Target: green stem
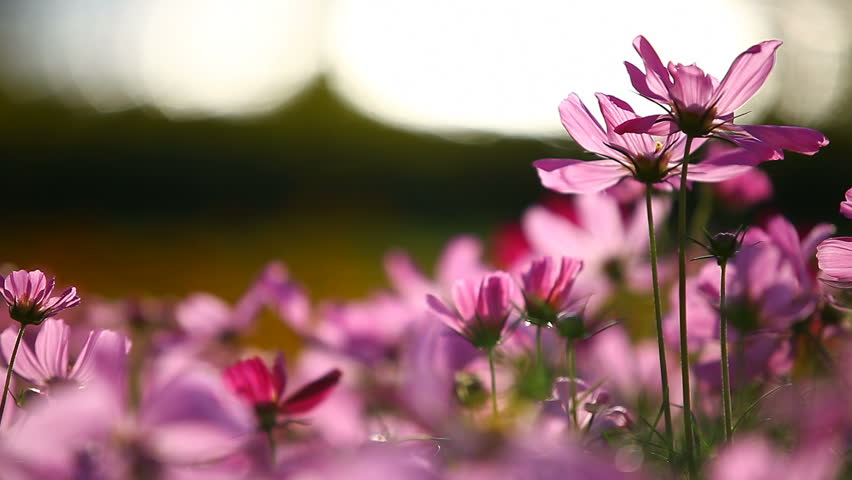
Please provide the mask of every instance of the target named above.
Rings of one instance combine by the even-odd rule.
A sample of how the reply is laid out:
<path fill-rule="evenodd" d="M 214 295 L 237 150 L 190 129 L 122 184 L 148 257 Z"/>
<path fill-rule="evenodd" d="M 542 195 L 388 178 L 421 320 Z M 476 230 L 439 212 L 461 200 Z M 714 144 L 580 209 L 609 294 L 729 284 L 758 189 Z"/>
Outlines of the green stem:
<path fill-rule="evenodd" d="M 663 335 L 660 285 L 658 275 L 658 255 L 657 251 L 655 227 L 653 216 L 651 190 L 651 185 L 646 185 L 646 202 L 650 250 L 652 275 L 656 328 L 659 356 L 662 391 L 662 403 L 664 418 L 667 444 L 670 456 L 673 452 L 673 430 L 671 412 L 669 385 L 667 369 L 666 353 Z"/>
<path fill-rule="evenodd" d="M 575 427 L 579 432 L 579 425 L 577 411 L 576 370 L 575 349 L 573 340 L 567 340 L 566 345 L 568 361 L 569 375 L 569 383 L 571 402 L 570 414 Z"/>
<path fill-rule="evenodd" d="M 20 327 L 12 353 L 10 358 L 7 372 L 3 391 L 2 400 L 0 400 L 0 424 L 2 424 L 2 420 L 6 405 L 14 364 L 17 354 L 25 329 L 26 325 L 22 323 Z"/>
<path fill-rule="evenodd" d="M 726 260 L 720 263 L 721 274 L 720 293 L 720 333 L 721 355 L 722 381 L 723 407 L 724 411 L 723 414 L 725 434 L 725 441 L 730 443 L 732 436 L 732 417 L 733 419 L 731 392 L 729 372 L 729 364 L 727 344 L 726 296 Z"/>
<path fill-rule="evenodd" d="M 541 368 L 542 362 L 542 337 L 541 339 L 542 333 L 542 328 L 539 324 L 536 327 L 536 365 Z"/>
<path fill-rule="evenodd" d="M 685 431 L 685 454 L 690 474 L 695 473 L 695 467 L 693 455 L 693 432 L 690 390 L 689 365 L 687 341 L 686 265 L 686 254 L 688 235 L 686 218 L 687 204 L 687 175 L 690 151 L 693 138 L 687 134 L 682 162 L 678 206 L 678 234 L 679 246 L 678 250 L 679 270 L 679 314 L 681 367 L 683 388 L 683 415 Z"/>
<path fill-rule="evenodd" d="M 493 415 L 495 419 L 498 417 L 497 396 L 496 382 L 496 378 L 494 362 L 494 348 L 488 349 L 488 354 L 490 369 L 491 380 L 492 400 L 492 405 Z"/>

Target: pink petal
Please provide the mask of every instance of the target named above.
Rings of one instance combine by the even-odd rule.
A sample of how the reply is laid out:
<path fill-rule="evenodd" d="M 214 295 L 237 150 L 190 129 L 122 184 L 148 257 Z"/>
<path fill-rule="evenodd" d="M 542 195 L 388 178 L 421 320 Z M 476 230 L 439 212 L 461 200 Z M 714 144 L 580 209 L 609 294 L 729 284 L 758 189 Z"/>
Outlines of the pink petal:
<path fill-rule="evenodd" d="M 735 59 L 719 86 L 717 90 L 719 98 L 716 104 L 717 113 L 721 115 L 731 113 L 741 106 L 755 94 L 763 84 L 773 67 L 775 60 L 775 52 L 782 42 L 775 40 L 762 42 L 749 48 Z"/>
<path fill-rule="evenodd" d="M 841 281 L 852 281 L 852 237 L 839 237 L 829 239 L 822 242 L 817 248 L 817 256 L 819 267 L 822 271 Z"/>
<path fill-rule="evenodd" d="M 668 135 L 677 131 L 677 127 L 667 115 L 649 115 L 651 116 L 639 117 L 627 121 L 615 127 L 614 132 L 620 135 L 628 133 L 638 133 L 636 134 L 646 133 L 652 135 Z"/>
<path fill-rule="evenodd" d="M 542 186 L 561 193 L 596 193 L 604 190 L 616 184 L 623 178 L 631 176 L 630 172 L 616 161 L 608 160 L 591 161 L 552 159 L 543 159 L 532 163 L 537 169 Z"/>
<path fill-rule="evenodd" d="M 648 89 L 664 99 L 668 99 L 668 89 L 671 85 L 671 81 L 668 73 L 657 53 L 644 36 L 638 35 L 633 41 L 634 48 L 642 59 L 646 68 L 646 80 Z"/>
<path fill-rule="evenodd" d="M 447 326 L 460 333 L 464 332 L 464 321 L 458 317 L 458 315 L 450 309 L 434 295 L 429 294 L 427 297 L 427 303 L 431 310 L 436 313 Z"/>
<path fill-rule="evenodd" d="M 128 339 L 123 335 L 113 331 L 100 329 L 91 331 L 68 376 L 82 385 L 89 385 L 97 375 L 108 384 L 116 384 L 121 382 L 126 372 L 126 366 L 128 347 Z"/>
<path fill-rule="evenodd" d="M 441 288 L 449 291 L 451 285 L 457 280 L 463 278 L 478 278 L 484 273 L 485 268 L 482 262 L 483 248 L 482 242 L 475 237 L 467 235 L 461 235 L 450 240 L 444 249 L 436 265 L 436 278 Z"/>
<path fill-rule="evenodd" d="M 828 145 L 829 141 L 825 135 L 818 131 L 809 128 L 788 126 L 762 125 L 744 125 L 740 127 L 751 135 L 773 147 L 809 155 L 815 154 L 822 147 Z"/>
<path fill-rule="evenodd" d="M 461 317 L 464 321 L 468 321 L 476 316 L 477 290 L 477 286 L 472 279 L 459 279 L 454 284 L 451 293 L 455 307 Z"/>
<path fill-rule="evenodd" d="M 651 153 L 655 151 L 655 140 L 649 135 L 632 134 L 628 133 L 623 135 L 614 134 L 615 127 L 627 121 L 638 117 L 630 105 L 618 98 L 613 96 L 597 93 L 596 97 L 598 101 L 600 109 L 605 119 L 608 132 L 611 132 L 608 137 L 612 143 L 621 145 L 627 147 L 627 151 L 632 154 Z"/>
<path fill-rule="evenodd" d="M 497 327 L 502 326 L 507 318 L 511 308 L 511 289 L 513 281 L 507 273 L 503 272 L 497 272 L 489 275 L 483 279 L 479 289 L 476 308 L 477 315 L 484 324 Z"/>
<path fill-rule="evenodd" d="M 44 386 L 50 378 L 49 374 L 26 342 L 22 340 L 17 355 L 14 366 L 14 372 L 29 381 L 37 385 Z M 18 331 L 17 328 L 9 327 L 0 334 L 0 347 L 2 347 L 2 353 L 7 363 L 7 365 L 12 354 Z"/>
<path fill-rule="evenodd" d="M 69 327 L 61 319 L 48 319 L 41 326 L 35 342 L 35 353 L 49 378 L 66 378 L 68 374 L 69 364 L 68 344 L 70 331 Z"/>
<path fill-rule="evenodd" d="M 282 353 L 279 352 L 276 356 L 273 366 L 271 379 L 273 387 L 278 397 L 282 397 L 285 391 L 287 383 L 287 378 L 285 364 L 285 359 Z"/>
<path fill-rule="evenodd" d="M 739 176 L 749 171 L 759 162 L 752 152 L 742 149 L 736 149 L 717 155 L 698 164 L 689 166 L 687 173 L 688 181 L 711 182 L 719 182 Z"/>
<path fill-rule="evenodd" d="M 848 218 L 852 219 L 852 187 L 845 193 L 845 201 L 841 203 L 840 208 L 840 213 Z"/>
<path fill-rule="evenodd" d="M 416 299 L 420 302 L 422 302 L 426 294 L 433 290 L 432 284 L 417 267 L 411 257 L 405 251 L 391 251 L 385 256 L 384 263 L 385 271 L 392 285 L 394 290 L 403 296 L 410 299 Z"/>
<path fill-rule="evenodd" d="M 340 370 L 335 369 L 316 380 L 303 387 L 298 391 L 289 397 L 279 408 L 279 412 L 286 415 L 293 415 L 305 413 L 314 408 L 328 396 L 339 381 L 342 374 Z"/>
<path fill-rule="evenodd" d="M 605 153 L 609 154 L 610 150 L 604 145 L 607 141 L 606 134 L 598 122 L 592 115 L 576 94 L 572 93 L 559 106 L 559 110 L 562 123 L 565 128 L 574 140 L 587 151 L 597 153 Z"/>
<path fill-rule="evenodd" d="M 257 356 L 230 366 L 223 373 L 223 378 L 226 384 L 236 393 L 246 401 L 252 404 L 274 403 L 278 397 L 272 379 L 272 374 L 262 360 Z"/>
<path fill-rule="evenodd" d="M 632 84 L 640 94 L 653 100 L 663 103 L 668 103 L 668 96 L 664 89 L 661 93 L 655 92 L 649 87 L 648 76 L 637 67 L 629 62 L 624 62 L 626 68 Z"/>

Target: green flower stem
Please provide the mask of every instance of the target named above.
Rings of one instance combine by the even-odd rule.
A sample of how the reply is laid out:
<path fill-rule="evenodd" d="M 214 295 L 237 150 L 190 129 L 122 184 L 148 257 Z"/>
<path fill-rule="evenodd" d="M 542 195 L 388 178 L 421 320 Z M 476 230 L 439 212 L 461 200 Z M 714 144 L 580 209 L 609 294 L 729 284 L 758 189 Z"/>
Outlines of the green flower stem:
<path fill-rule="evenodd" d="M 536 325 L 536 365 L 540 368 L 542 365 L 542 329 L 541 325 Z"/>
<path fill-rule="evenodd" d="M 576 429 L 579 431 L 579 425 L 577 411 L 576 371 L 575 348 L 574 341 L 570 339 L 566 341 L 566 345 L 569 374 L 569 383 L 571 402 L 570 415 Z"/>
<path fill-rule="evenodd" d="M 687 315 L 686 292 L 686 254 L 688 235 L 686 218 L 687 202 L 687 175 L 689 158 L 693 137 L 687 134 L 682 162 L 678 206 L 678 227 L 679 303 L 680 350 L 683 393 L 683 414 L 685 433 L 684 453 L 686 458 L 689 471 L 692 475 L 695 470 L 693 454 L 693 445 L 694 439 L 690 393 L 689 363 L 687 343 Z"/>
<path fill-rule="evenodd" d="M 0 424 L 2 424 L 2 420 L 6 405 L 14 364 L 17 354 L 25 329 L 26 325 L 22 323 L 19 330 L 9 363 L 4 386 L 2 400 L 0 400 Z"/>
<path fill-rule="evenodd" d="M 493 415 L 495 419 L 498 417 L 497 395 L 496 382 L 496 378 L 494 362 L 494 348 L 490 348 L 488 351 L 488 355 L 490 368 L 491 381 L 492 399 L 492 405 Z"/>
<path fill-rule="evenodd" d="M 655 227 L 652 208 L 651 185 L 648 184 L 645 192 L 649 237 L 652 275 L 656 328 L 659 356 L 662 391 L 662 404 L 664 417 L 667 445 L 670 456 L 673 452 L 673 433 L 668 376 L 667 368 L 666 353 L 663 335 L 660 285 L 658 275 L 658 255 L 657 251 Z"/>
<path fill-rule="evenodd" d="M 733 434 L 732 423 L 733 416 L 729 369 L 729 364 L 727 338 L 726 299 L 726 270 L 727 262 L 723 260 L 720 264 L 721 273 L 720 292 L 720 333 L 721 355 L 722 384 L 723 404 L 723 413 L 725 436 L 725 441 L 730 442 Z"/>

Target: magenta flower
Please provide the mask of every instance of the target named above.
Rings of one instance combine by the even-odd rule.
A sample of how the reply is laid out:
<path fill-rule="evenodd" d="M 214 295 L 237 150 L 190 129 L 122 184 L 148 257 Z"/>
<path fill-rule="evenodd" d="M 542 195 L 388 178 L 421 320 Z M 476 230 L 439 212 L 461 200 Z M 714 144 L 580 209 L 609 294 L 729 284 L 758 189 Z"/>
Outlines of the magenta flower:
<path fill-rule="evenodd" d="M 546 256 L 532 262 L 527 270 L 521 274 L 523 292 L 528 314 L 533 322 L 540 321 L 546 324 L 551 324 L 555 322 L 560 314 L 569 309 L 575 300 L 571 295 L 573 285 L 583 266 L 583 262 L 577 259 L 563 256 L 558 261 L 550 256 Z"/>
<path fill-rule="evenodd" d="M 729 208 L 739 210 L 751 207 L 761 203 L 771 198 L 773 194 L 773 188 L 772 183 L 768 175 L 762 170 L 757 168 L 753 168 L 742 174 L 730 179 L 714 184 L 713 188 L 716 194 L 724 203 Z"/>
<path fill-rule="evenodd" d="M 848 218 L 852 219 L 852 187 L 845 193 L 845 201 L 841 202 L 840 209 L 841 214 Z"/>
<path fill-rule="evenodd" d="M 508 320 L 513 309 L 514 284 L 509 273 L 498 271 L 487 275 L 478 283 L 468 279 L 460 279 L 453 285 L 452 296 L 455 309 L 449 308 L 440 300 L 431 294 L 427 296 L 427 301 L 432 310 L 451 328 L 466 338 L 476 347 L 485 350 L 493 349 L 504 336 Z"/>
<path fill-rule="evenodd" d="M 823 273 L 821 280 L 825 283 L 837 288 L 852 288 L 852 237 L 838 237 L 825 240 L 817 246 L 817 256 L 819 268 Z"/>
<path fill-rule="evenodd" d="M 543 185 L 548 188 L 563 193 L 595 193 L 611 187 L 625 178 L 634 178 L 642 183 L 652 184 L 670 181 L 677 178 L 681 169 L 686 137 L 683 133 L 675 132 L 658 137 L 647 134 L 627 133 L 619 134 L 616 127 L 630 120 L 639 118 L 630 105 L 615 97 L 602 94 L 596 94 L 605 122 L 606 130 L 601 127 L 576 94 L 572 93 L 559 107 L 563 125 L 575 141 L 588 151 L 599 155 L 603 159 L 592 161 L 566 159 L 545 159 L 534 162 Z M 752 153 L 741 148 L 718 155 L 690 168 L 687 179 L 691 181 L 718 182 L 744 173 L 761 160 Z M 701 142 L 693 142 L 693 148 L 697 148 Z"/>
<path fill-rule="evenodd" d="M 14 368 L 14 372 L 39 388 L 47 388 L 54 385 L 69 384 L 80 386 L 87 386 L 96 375 L 110 369 L 118 379 L 125 373 L 128 343 L 126 337 L 110 330 L 94 330 L 90 332 L 86 341 L 72 366 L 69 362 L 69 346 L 70 328 L 63 320 L 51 318 L 44 322 L 39 331 L 32 349 L 26 342 L 22 343 Z M 16 340 L 16 330 L 10 327 L 0 334 L 0 344 L 3 356 L 8 363 Z"/>
<path fill-rule="evenodd" d="M 825 240 L 816 247 L 819 267 L 823 273 L 820 278 L 823 282 L 832 287 L 843 289 L 852 288 L 852 237 L 838 237 Z M 848 218 L 852 218 L 852 188 L 845 193 L 845 200 L 840 205 L 840 212 Z"/>
<path fill-rule="evenodd" d="M 775 40 L 765 41 L 751 47 L 736 58 L 721 82 L 695 65 L 669 64 L 665 67 L 650 43 L 642 36 L 637 36 L 632 44 L 644 62 L 645 72 L 629 62 L 625 62 L 632 84 L 641 95 L 657 103 L 668 111 L 664 114 L 629 119 L 615 129 L 617 133 L 668 133 L 680 131 L 691 137 L 704 137 L 712 134 L 721 136 L 760 155 L 764 160 L 783 159 L 782 149 L 812 155 L 828 143 L 828 139 L 818 131 L 802 127 L 759 125 L 736 125 L 734 112 L 753 96 L 765 82 L 775 62 L 775 52 L 782 42 Z"/>
<path fill-rule="evenodd" d="M 306 413 L 318 405 L 329 395 L 342 376 L 340 370 L 334 369 L 285 398 L 284 396 L 287 380 L 284 364 L 284 356 L 278 353 L 272 371 L 266 365 L 258 356 L 237 363 L 227 368 L 223 373 L 223 377 L 228 387 L 244 400 L 253 406 L 261 423 L 261 428 L 267 432 L 276 426 L 280 417 Z"/>
<path fill-rule="evenodd" d="M 11 273 L 5 277 L 0 276 L 3 285 L 0 291 L 9 308 L 10 317 L 22 324 L 39 324 L 48 318 L 67 308 L 74 307 L 80 303 L 80 299 L 77 295 L 75 287 L 70 287 L 58 296 L 51 297 L 55 283 L 55 279 L 49 279 L 39 270 L 30 271 L 20 270 Z"/>

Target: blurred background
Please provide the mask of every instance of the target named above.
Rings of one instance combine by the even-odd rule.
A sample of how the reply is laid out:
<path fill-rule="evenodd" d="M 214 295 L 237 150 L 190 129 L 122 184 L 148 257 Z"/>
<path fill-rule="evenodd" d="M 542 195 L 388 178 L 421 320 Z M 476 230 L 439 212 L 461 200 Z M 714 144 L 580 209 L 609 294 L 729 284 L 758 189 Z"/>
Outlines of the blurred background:
<path fill-rule="evenodd" d="M 451 235 L 468 232 L 488 237 L 545 194 L 530 163 L 540 157 L 584 157 L 561 127 L 556 106 L 574 90 L 589 104 L 598 90 L 629 100 L 640 113 L 654 113 L 656 107 L 633 94 L 622 61 L 639 62 L 630 41 L 644 33 L 664 59 L 697 64 L 720 79 L 735 56 L 761 39 L 783 39 L 775 70 L 758 96 L 744 108 L 746 122 L 808 126 L 825 131 L 832 143 L 814 158 L 794 155 L 764 167 L 776 183 L 775 208 L 801 222 L 831 221 L 850 231 L 837 211 L 844 192 L 852 185 L 852 4 L 846 0 L 677 1 L 317 0 L 6 0 L 0 4 L 0 146 L 4 195 L 2 261 L 56 273 L 61 285 L 73 284 L 106 295 L 180 295 L 203 289 L 234 300 L 268 259 L 282 259 L 317 298 L 358 296 L 383 285 L 382 254 L 391 247 L 405 248 L 428 267 Z"/>

